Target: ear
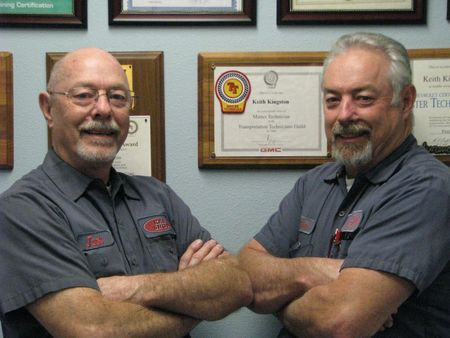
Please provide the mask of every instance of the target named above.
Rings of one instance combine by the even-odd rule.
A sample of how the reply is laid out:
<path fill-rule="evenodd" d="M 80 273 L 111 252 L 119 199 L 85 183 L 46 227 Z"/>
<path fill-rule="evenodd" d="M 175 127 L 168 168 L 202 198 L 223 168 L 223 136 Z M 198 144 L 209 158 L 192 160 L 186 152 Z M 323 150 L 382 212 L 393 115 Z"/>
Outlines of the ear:
<path fill-rule="evenodd" d="M 402 113 L 406 121 L 412 114 L 416 98 L 416 90 L 415 86 L 411 84 L 405 87 L 402 92 Z"/>
<path fill-rule="evenodd" d="M 49 128 L 52 128 L 53 124 L 53 119 L 51 111 L 50 96 L 48 92 L 41 92 L 39 95 L 39 105 L 45 119 Z"/>

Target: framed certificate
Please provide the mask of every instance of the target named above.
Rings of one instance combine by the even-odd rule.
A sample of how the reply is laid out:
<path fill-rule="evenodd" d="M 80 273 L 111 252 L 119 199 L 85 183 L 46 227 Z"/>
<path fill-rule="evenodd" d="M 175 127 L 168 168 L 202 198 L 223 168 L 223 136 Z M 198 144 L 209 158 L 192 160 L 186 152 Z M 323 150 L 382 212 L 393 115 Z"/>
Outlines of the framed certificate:
<path fill-rule="evenodd" d="M 150 175 L 165 182 L 165 138 L 164 107 L 163 52 L 143 52 L 111 52 L 121 64 L 128 79 L 130 88 L 136 95 L 135 103 L 130 113 L 130 127 L 128 136 L 116 157 L 114 167 L 119 171 L 134 175 Z M 46 57 L 47 69 L 47 81 L 54 63 L 66 53 L 57 52 L 55 53 L 47 53 Z M 51 146 L 51 133 L 49 129 L 48 145 Z"/>
<path fill-rule="evenodd" d="M 426 149 L 444 162 L 450 165 L 450 54 L 450 49 L 411 49 L 409 52 L 411 58 L 411 62 L 413 75 L 413 81 L 417 90 L 417 97 L 414 109 L 415 122 L 413 133 L 416 137 L 419 144 L 424 146 Z"/>
<path fill-rule="evenodd" d="M 0 27 L 53 27 L 76 28 L 87 28 L 87 0 L 24 0 L 20 1 L 6 0 L 0 0 Z"/>
<path fill-rule="evenodd" d="M 109 0 L 109 25 L 125 25 L 146 24 L 153 25 L 157 24 L 172 25 L 195 24 L 225 24 L 256 25 L 256 0 L 166 0 Z"/>
<path fill-rule="evenodd" d="M 321 84 L 322 63 L 326 53 L 320 52 L 258 52 L 254 53 L 200 53 L 198 57 L 199 83 L 198 88 L 199 168 L 216 167 L 254 166 L 259 167 L 283 166 L 288 167 L 307 167 L 323 163 L 330 160 L 325 133 L 322 109 Z"/>
<path fill-rule="evenodd" d="M 13 61 L 12 54 L 8 52 L 0 52 L 0 169 L 13 169 L 13 67 Z"/>
<path fill-rule="evenodd" d="M 277 25 L 300 24 L 371 24 L 375 23 L 382 24 L 422 24 L 426 23 L 426 0 L 332 0 L 277 0 Z"/>

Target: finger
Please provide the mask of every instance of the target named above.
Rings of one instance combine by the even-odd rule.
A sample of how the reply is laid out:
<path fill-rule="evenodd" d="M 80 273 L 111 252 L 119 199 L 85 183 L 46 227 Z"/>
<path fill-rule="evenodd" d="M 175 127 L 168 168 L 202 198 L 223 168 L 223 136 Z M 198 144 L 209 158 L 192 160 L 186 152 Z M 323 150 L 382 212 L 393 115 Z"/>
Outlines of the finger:
<path fill-rule="evenodd" d="M 384 323 L 384 327 L 387 328 L 388 328 L 392 327 L 394 322 L 393 323 L 393 318 L 390 316 L 388 320 Z"/>
<path fill-rule="evenodd" d="M 218 244 L 215 245 L 215 246 L 207 255 L 203 260 L 204 261 L 216 258 L 221 255 L 224 251 L 224 247 L 222 245 Z"/>
<path fill-rule="evenodd" d="M 214 240 L 210 240 L 203 244 L 203 245 L 198 251 L 193 254 L 189 262 L 188 266 L 192 266 L 196 265 L 202 261 L 215 247 L 218 243 Z"/>
<path fill-rule="evenodd" d="M 195 252 L 197 252 L 203 245 L 203 241 L 199 239 L 197 239 L 190 244 L 183 255 L 181 257 L 179 263 L 178 269 L 181 270 L 185 269 L 189 264 Z"/>

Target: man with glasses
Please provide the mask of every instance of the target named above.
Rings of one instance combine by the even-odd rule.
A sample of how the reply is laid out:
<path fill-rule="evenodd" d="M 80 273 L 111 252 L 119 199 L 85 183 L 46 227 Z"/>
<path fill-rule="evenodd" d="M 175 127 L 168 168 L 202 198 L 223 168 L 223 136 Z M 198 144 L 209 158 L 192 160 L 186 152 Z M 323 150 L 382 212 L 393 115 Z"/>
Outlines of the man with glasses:
<path fill-rule="evenodd" d="M 279 337 L 392 337 L 399 338 L 422 337 L 450 337 L 450 169 L 418 145 L 412 133 L 414 104 L 416 92 L 411 80 L 411 70 L 407 51 L 400 43 L 379 33 L 355 33 L 339 38 L 324 63 L 322 84 L 325 128 L 335 162 L 316 167 L 301 177 L 260 231 L 242 250 L 240 256 L 242 265 L 248 272 L 253 284 L 254 298 L 251 308 L 260 313 L 275 313 L 285 326 Z"/>
<path fill-rule="evenodd" d="M 187 337 L 190 330 L 202 320 L 216 320 L 249 303 L 253 297 L 248 277 L 238 266 L 235 259 L 202 228 L 185 203 L 165 184 L 149 177 L 131 177 L 116 172 L 111 165 L 128 133 L 129 112 L 133 99 L 122 67 L 112 55 L 100 49 L 86 48 L 69 53 L 54 65 L 46 92 L 39 94 L 39 104 L 52 134 L 52 145 L 42 165 L 25 176 L 0 196 L 0 309 L 3 332 L 6 337 Z"/>

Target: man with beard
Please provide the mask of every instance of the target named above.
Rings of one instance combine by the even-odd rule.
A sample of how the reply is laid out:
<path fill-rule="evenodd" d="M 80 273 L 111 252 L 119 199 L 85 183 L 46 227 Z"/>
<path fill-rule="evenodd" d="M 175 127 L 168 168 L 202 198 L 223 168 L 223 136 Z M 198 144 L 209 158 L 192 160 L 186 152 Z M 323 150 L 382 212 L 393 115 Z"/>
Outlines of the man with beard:
<path fill-rule="evenodd" d="M 276 313 L 284 327 L 279 337 L 448 337 L 450 325 L 450 177 L 448 168 L 418 145 L 412 133 L 413 119 L 412 113 L 416 92 L 411 82 L 411 71 L 407 52 L 401 44 L 380 34 L 356 33 L 339 38 L 324 63 L 322 86 L 326 132 L 335 162 L 322 165 L 304 174 L 281 202 L 278 209 L 262 229 L 240 252 L 241 265 L 248 271 L 253 286 L 254 300 L 249 307 L 259 313 Z"/>
<path fill-rule="evenodd" d="M 42 165 L 25 176 L 0 196 L 0 286 L 0 311 L 4 337 L 187 337 L 191 329 L 202 320 L 216 320 L 249 303 L 252 297 L 251 285 L 246 273 L 239 269 L 236 258 L 227 253 L 198 222 L 187 206 L 167 185 L 150 177 L 132 177 L 118 173 L 112 167 L 112 163 L 127 135 L 129 124 L 129 111 L 133 101 L 133 94 L 129 89 L 127 79 L 119 62 L 107 52 L 94 48 L 85 48 L 69 53 L 54 65 L 47 90 L 39 95 L 40 106 L 52 134 L 52 145 Z"/>

